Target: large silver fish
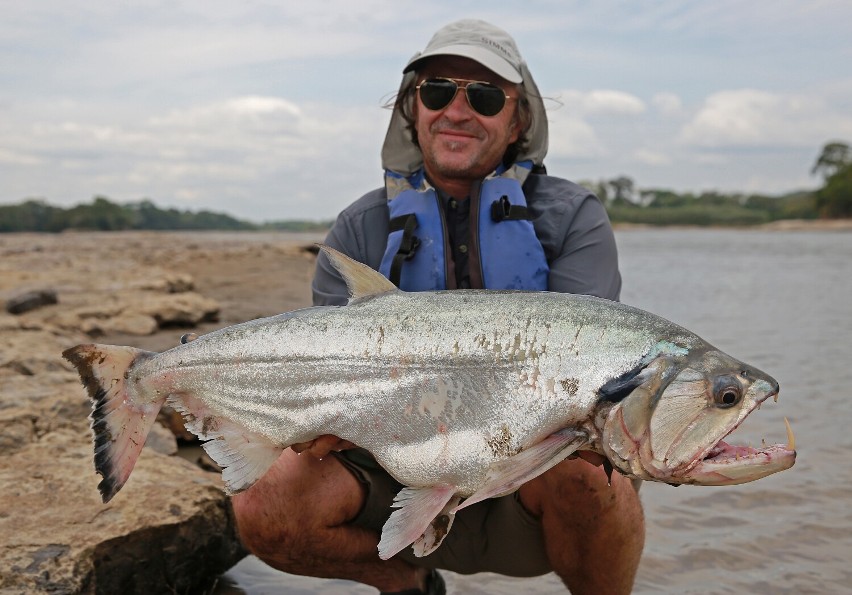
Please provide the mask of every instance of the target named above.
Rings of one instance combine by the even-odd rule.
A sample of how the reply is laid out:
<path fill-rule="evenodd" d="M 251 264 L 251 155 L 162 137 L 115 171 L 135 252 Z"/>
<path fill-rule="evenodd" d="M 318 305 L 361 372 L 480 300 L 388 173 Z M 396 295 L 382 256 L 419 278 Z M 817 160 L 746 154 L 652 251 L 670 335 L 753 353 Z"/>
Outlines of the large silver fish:
<path fill-rule="evenodd" d="M 379 543 L 380 556 L 387 559 L 411 543 L 420 556 L 437 548 L 456 512 L 475 502 L 509 493 L 580 449 L 602 453 L 616 470 L 631 477 L 674 484 L 727 485 L 751 481 L 793 466 L 796 453 L 788 423 L 788 444 L 756 448 L 729 445 L 722 440 L 765 400 L 778 395 L 778 384 L 770 376 L 717 350 L 696 335 L 664 319 L 629 306 L 592 297 L 554 293 L 498 291 L 402 292 L 377 272 L 326 247 L 324 251 L 346 280 L 353 297 L 347 306 L 309 308 L 225 328 L 159 354 L 118 346 L 79 345 L 62 354 L 77 367 L 93 403 L 91 422 L 95 446 L 95 468 L 104 478 L 98 486 L 105 503 L 125 484 L 160 408 L 166 402 L 184 414 L 187 428 L 201 438 L 209 455 L 222 467 L 226 491 L 234 494 L 254 484 L 287 446 L 330 433 L 367 449 L 405 487 L 398 496 Z"/>

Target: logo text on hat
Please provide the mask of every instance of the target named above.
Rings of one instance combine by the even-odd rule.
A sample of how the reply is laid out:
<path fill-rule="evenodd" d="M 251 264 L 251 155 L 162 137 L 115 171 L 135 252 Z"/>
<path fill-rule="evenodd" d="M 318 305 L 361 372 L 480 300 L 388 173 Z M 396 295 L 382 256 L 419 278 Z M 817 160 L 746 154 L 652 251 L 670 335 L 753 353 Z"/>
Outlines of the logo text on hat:
<path fill-rule="evenodd" d="M 482 44 L 486 45 L 498 50 L 506 56 L 507 58 L 512 59 L 512 53 L 505 47 L 489 38 L 482 36 L 480 40 Z"/>

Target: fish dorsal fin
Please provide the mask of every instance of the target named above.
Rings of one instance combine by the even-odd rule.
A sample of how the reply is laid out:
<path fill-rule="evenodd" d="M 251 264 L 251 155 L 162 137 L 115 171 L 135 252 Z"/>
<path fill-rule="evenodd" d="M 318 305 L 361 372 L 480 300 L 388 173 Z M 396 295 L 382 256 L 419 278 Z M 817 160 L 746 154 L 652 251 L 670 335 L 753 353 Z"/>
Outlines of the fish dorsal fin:
<path fill-rule="evenodd" d="M 381 274 L 368 266 L 356 261 L 340 252 L 326 245 L 320 244 L 319 248 L 326 256 L 337 271 L 343 276 L 350 293 L 350 301 L 391 291 L 397 290 L 397 287 Z"/>

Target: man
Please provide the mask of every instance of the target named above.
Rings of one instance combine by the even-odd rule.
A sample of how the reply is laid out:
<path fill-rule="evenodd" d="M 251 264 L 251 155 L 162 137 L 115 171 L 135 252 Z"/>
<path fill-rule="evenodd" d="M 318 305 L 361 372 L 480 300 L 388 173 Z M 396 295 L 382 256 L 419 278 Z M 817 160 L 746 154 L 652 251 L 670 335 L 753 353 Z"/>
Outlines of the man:
<path fill-rule="evenodd" d="M 425 48 L 407 64 L 383 149 L 386 187 L 368 193 L 341 213 L 325 243 L 384 273 L 400 287 L 410 291 L 459 288 L 534 289 L 590 294 L 617 300 L 621 285 L 613 234 L 604 209 L 594 196 L 576 184 L 546 175 L 542 163 L 547 147 L 547 122 L 540 94 L 510 35 L 483 21 L 463 20 L 440 29 Z M 537 576 L 554 570 L 573 593 L 629 593 L 644 543 L 644 522 L 638 496 L 630 481 L 616 474 L 610 487 L 603 469 L 579 458 L 566 460 L 509 495 L 485 501 L 461 511 L 444 543 L 431 555 L 416 559 L 409 548 L 387 561 L 378 559 L 377 542 L 393 498 L 400 487 L 367 453 L 336 437 L 324 436 L 286 451 L 265 477 L 232 501 L 241 537 L 248 549 L 272 566 L 296 574 L 349 579 L 372 585 L 384 593 L 443 593 L 445 587 L 436 567 L 463 573 L 489 571 L 514 576 Z M 345 304 L 348 294 L 343 280 L 321 255 L 313 287 L 315 304 Z M 580 455 L 594 462 L 597 455 Z"/>

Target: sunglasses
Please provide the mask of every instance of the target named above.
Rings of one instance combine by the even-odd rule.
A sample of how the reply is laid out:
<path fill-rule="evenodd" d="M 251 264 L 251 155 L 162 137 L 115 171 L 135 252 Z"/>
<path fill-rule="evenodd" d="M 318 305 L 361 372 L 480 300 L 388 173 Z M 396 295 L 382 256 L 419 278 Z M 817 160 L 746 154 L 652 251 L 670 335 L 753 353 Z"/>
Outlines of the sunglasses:
<path fill-rule="evenodd" d="M 433 111 L 438 111 L 447 107 L 454 99 L 459 89 L 464 89 L 467 100 L 471 108 L 481 115 L 488 117 L 495 116 L 501 112 L 507 101 L 514 98 L 509 96 L 500 88 L 488 82 L 460 79 L 438 78 L 428 78 L 416 86 L 421 101 L 426 108 Z M 466 83 L 463 87 L 460 83 Z"/>

